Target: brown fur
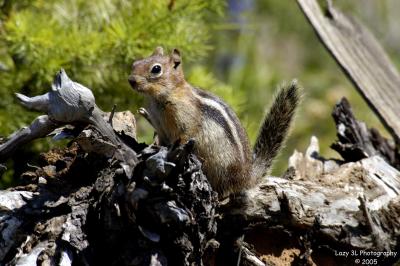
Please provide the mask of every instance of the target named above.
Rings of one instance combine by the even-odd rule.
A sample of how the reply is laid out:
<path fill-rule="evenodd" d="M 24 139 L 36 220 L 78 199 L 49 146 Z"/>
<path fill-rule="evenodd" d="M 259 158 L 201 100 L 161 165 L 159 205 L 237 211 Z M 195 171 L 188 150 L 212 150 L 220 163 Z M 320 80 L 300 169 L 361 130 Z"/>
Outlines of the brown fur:
<path fill-rule="evenodd" d="M 255 154 L 255 159 L 253 163 L 252 172 L 251 176 L 255 179 L 262 177 L 267 174 L 270 169 L 274 159 L 278 154 L 284 144 L 290 128 L 297 107 L 301 99 L 301 92 L 295 80 L 291 84 L 282 86 L 279 90 L 268 113 L 265 117 L 264 121 L 260 128 L 253 150 Z"/>
<path fill-rule="evenodd" d="M 251 154 L 246 133 L 240 124 L 239 120 L 231 109 L 217 97 L 211 94 L 195 88 L 185 81 L 179 52 L 175 49 L 172 54 L 164 56 L 161 48 L 157 48 L 152 56 L 134 62 L 131 75 L 129 79 L 132 87 L 147 97 L 149 104 L 147 108 L 151 122 L 157 133 L 162 144 L 170 144 L 180 140 L 181 144 L 192 138 L 196 141 L 195 152 L 203 164 L 203 170 L 207 176 L 213 188 L 223 197 L 240 191 L 249 186 L 251 182 L 249 175 L 251 167 Z M 150 72 L 153 65 L 158 63 L 162 68 L 162 74 L 156 77 Z"/>
<path fill-rule="evenodd" d="M 248 138 L 236 115 L 231 108 L 218 97 L 208 92 L 195 88 L 185 81 L 181 59 L 179 51 L 175 50 L 169 55 L 164 55 L 162 48 L 158 47 L 151 56 L 134 62 L 129 80 L 133 88 L 147 97 L 148 101 L 147 110 L 150 122 L 156 130 L 161 144 L 167 145 L 179 141 L 184 143 L 191 139 L 195 140 L 195 153 L 202 162 L 202 168 L 214 190 L 218 192 L 220 197 L 225 197 L 233 193 L 237 193 L 252 186 L 259 177 L 254 175 L 264 174 L 284 141 L 292 117 L 297 104 L 297 87 L 281 91 L 275 102 L 260 131 L 255 148 L 256 159 L 252 159 Z M 157 63 L 163 70 L 159 73 L 152 73 L 152 69 Z M 278 121 L 278 127 L 274 128 L 274 122 Z M 287 117 L 280 118 L 280 113 Z"/>

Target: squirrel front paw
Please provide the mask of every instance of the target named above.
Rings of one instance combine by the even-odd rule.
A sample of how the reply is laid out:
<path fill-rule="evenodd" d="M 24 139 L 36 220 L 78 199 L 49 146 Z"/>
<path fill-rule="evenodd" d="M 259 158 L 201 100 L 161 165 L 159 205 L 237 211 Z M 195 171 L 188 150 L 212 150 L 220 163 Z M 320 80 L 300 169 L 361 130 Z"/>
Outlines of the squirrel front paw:
<path fill-rule="evenodd" d="M 138 111 L 139 114 L 142 115 L 154 128 L 154 125 L 152 121 L 151 120 L 150 116 L 148 112 L 145 108 L 141 107 L 140 107 Z"/>

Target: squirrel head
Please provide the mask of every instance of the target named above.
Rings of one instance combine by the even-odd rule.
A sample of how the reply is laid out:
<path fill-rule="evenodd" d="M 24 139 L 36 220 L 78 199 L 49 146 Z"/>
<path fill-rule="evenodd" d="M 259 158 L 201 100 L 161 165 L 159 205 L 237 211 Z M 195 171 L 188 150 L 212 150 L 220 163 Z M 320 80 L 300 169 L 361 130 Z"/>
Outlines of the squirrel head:
<path fill-rule="evenodd" d="M 140 60 L 137 60 L 133 63 L 131 75 L 129 76 L 128 80 L 133 89 L 156 98 L 166 96 L 173 90 L 179 89 L 185 81 L 182 69 L 182 62 L 180 53 L 176 48 L 168 55 L 164 55 L 163 48 L 161 47 L 157 47 L 151 56 Z"/>

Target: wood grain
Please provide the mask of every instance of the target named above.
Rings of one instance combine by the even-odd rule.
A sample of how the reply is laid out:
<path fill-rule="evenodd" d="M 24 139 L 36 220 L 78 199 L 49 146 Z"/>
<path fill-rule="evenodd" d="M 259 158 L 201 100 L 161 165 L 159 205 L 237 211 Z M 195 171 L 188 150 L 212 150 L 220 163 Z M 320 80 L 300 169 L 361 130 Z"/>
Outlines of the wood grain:
<path fill-rule="evenodd" d="M 399 73 L 380 44 L 367 28 L 362 25 L 353 18 L 346 15 L 333 7 L 331 1 L 327 2 L 326 10 L 322 10 L 316 0 L 297 0 L 298 4 L 317 34 L 320 40 L 340 66 L 373 110 L 378 116 L 398 145 L 400 141 L 400 77 Z"/>

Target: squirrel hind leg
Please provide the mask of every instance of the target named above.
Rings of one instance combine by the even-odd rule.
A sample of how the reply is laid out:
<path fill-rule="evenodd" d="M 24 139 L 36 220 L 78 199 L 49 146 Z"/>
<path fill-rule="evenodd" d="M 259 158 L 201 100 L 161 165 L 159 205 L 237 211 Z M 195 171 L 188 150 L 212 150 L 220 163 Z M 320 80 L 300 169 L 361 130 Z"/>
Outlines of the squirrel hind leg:
<path fill-rule="evenodd" d="M 295 80 L 288 84 L 281 86 L 270 109 L 263 122 L 259 131 L 253 150 L 255 156 L 254 157 L 252 173 L 252 177 L 258 179 L 267 174 L 275 157 L 277 156 L 283 145 L 289 132 L 295 112 L 300 102 L 302 93 Z"/>

